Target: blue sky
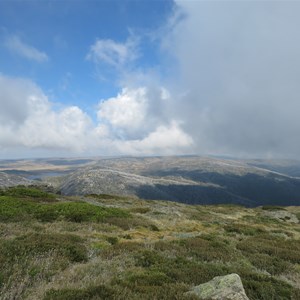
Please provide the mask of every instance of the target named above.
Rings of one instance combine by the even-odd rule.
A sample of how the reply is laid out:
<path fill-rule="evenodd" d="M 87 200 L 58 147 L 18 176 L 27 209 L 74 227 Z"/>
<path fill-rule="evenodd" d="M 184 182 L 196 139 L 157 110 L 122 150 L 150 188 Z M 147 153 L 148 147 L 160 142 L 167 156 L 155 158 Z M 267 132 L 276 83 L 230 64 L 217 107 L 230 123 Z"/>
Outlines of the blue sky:
<path fill-rule="evenodd" d="M 124 43 L 131 34 L 143 39 L 143 43 L 139 47 L 139 56 L 136 62 L 140 68 L 148 68 L 160 65 L 159 47 L 153 42 L 147 36 L 162 26 L 171 13 L 174 6 L 174 2 L 167 0 L 141 0 L 93 1 L 5 1 L 0 1 L 1 38 L 2 44 L 11 37 L 17 37 L 21 42 L 46 54 L 48 58 L 40 62 L 33 59 L 28 59 L 7 47 L 0 47 L 0 60 L 1 72 L 9 76 L 24 77 L 32 79 L 45 91 L 51 95 L 51 99 L 67 105 L 77 105 L 91 111 L 93 106 L 101 99 L 114 96 L 119 88 L 118 79 L 119 73 L 112 69 L 110 65 L 102 64 L 98 71 L 95 65 L 86 59 L 90 46 L 98 39 L 110 39 L 117 42 Z"/>
<path fill-rule="evenodd" d="M 117 0 L 113 1 L 53 0 L 26 1 L 1 0 L 0 8 L 0 158 L 70 156 L 208 154 L 238 157 L 273 158 L 299 158 L 300 146 L 300 84 L 300 37 L 298 31 L 300 27 L 300 1 L 222 1 L 172 0 Z"/>

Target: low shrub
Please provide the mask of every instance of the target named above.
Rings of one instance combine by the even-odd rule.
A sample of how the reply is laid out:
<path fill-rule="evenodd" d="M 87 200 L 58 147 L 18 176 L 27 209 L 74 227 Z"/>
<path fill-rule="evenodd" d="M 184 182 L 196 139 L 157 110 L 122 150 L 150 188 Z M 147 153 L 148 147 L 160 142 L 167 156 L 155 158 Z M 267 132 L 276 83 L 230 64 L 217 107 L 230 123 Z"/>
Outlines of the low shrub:
<path fill-rule="evenodd" d="M 183 250 L 187 255 L 192 256 L 202 261 L 229 261 L 235 258 L 235 250 L 232 248 L 223 240 L 212 237 L 211 240 L 206 239 L 201 237 L 193 237 L 195 238 L 190 238 L 179 241 L 180 246 L 182 246 Z"/>
<path fill-rule="evenodd" d="M 68 221 L 75 222 L 86 222 L 90 221 L 97 222 L 104 222 L 108 218 L 114 217 L 123 218 L 129 218 L 130 216 L 127 212 L 121 209 L 115 208 L 109 208 L 105 207 L 97 206 L 84 202 L 64 202 L 62 203 L 56 203 L 49 205 L 41 205 L 36 212 L 35 216 L 42 221 L 53 221 L 62 218 Z"/>
<path fill-rule="evenodd" d="M 34 198 L 34 200 L 38 200 L 36 199 L 47 201 L 51 201 L 55 200 L 55 195 L 51 194 L 48 193 L 36 187 L 14 186 L 16 187 L 12 187 L 5 189 L 0 189 L 0 196 L 8 196 L 22 198 Z"/>
<path fill-rule="evenodd" d="M 264 210 L 286 210 L 284 207 L 272 205 L 266 205 L 261 207 L 263 211 Z"/>
<path fill-rule="evenodd" d="M 135 207 L 129 210 L 133 213 L 137 213 L 144 214 L 152 210 L 148 207 Z"/>
<path fill-rule="evenodd" d="M 155 251 L 147 250 L 143 250 L 145 251 L 140 251 L 135 254 L 134 256 L 136 264 L 136 266 L 139 266 L 144 268 L 148 268 L 154 265 L 160 264 L 162 263 L 164 259 L 160 254 Z"/>
<path fill-rule="evenodd" d="M 97 199 L 110 200 L 114 199 L 117 200 L 123 200 L 128 198 L 124 196 L 113 195 L 107 194 L 86 194 L 85 197 L 88 197 Z"/>
<path fill-rule="evenodd" d="M 247 257 L 253 266 L 254 266 L 258 269 L 266 271 L 272 275 L 277 275 L 283 273 L 287 271 L 292 267 L 291 263 L 288 262 L 280 258 L 268 255 L 269 254 L 259 253 L 252 254 L 248 253 Z"/>
<path fill-rule="evenodd" d="M 259 236 L 250 237 L 242 241 L 237 244 L 237 248 L 242 251 L 244 255 L 261 253 L 261 254 L 265 254 L 270 256 L 276 258 L 295 264 L 296 263 L 300 263 L 300 240 L 286 240 L 277 236 L 272 235 L 268 234 L 258 235 Z"/>
<path fill-rule="evenodd" d="M 104 221 L 109 224 L 112 225 L 122 228 L 124 230 L 129 230 L 134 228 L 141 227 L 148 228 L 155 231 L 154 226 L 157 226 L 150 223 L 152 222 L 144 218 L 136 216 L 133 215 L 133 216 L 128 213 L 126 214 L 131 217 L 110 216 L 106 217 Z"/>
<path fill-rule="evenodd" d="M 37 204 L 33 202 L 21 200 L 16 199 L 10 196 L 0 196 L 0 222 L 18 222 L 32 219 L 32 215 L 33 215 L 36 209 L 36 207 L 40 204 Z"/>
<path fill-rule="evenodd" d="M 128 273 L 125 278 L 121 283 L 126 286 L 129 287 L 150 286 L 160 286 L 171 282 L 171 280 L 167 275 L 162 272 L 155 270 L 148 270 L 144 271 L 137 271 Z"/>
<path fill-rule="evenodd" d="M 220 263 L 206 263 L 188 259 L 184 257 L 178 256 L 180 257 L 170 258 L 165 260 L 159 264 L 152 267 L 164 273 L 174 282 L 179 283 L 183 283 L 191 285 L 198 285 L 206 282 L 217 276 L 227 275 L 230 272 L 227 266 Z"/>
<path fill-rule="evenodd" d="M 114 299 L 115 293 L 115 291 L 110 287 L 108 287 L 104 285 L 100 285 L 98 286 L 92 286 L 85 289 L 62 289 L 56 290 L 52 289 L 47 291 L 45 295 L 43 300 L 77 300 L 102 299 L 108 299 L 106 300 Z"/>
<path fill-rule="evenodd" d="M 116 237 L 108 236 L 107 238 L 106 236 L 106 241 L 110 243 L 112 245 L 114 245 L 118 243 L 118 238 Z"/>
<path fill-rule="evenodd" d="M 117 208 L 110 208 L 97 206 L 84 202 L 70 202 L 48 203 L 38 203 L 28 200 L 16 199 L 10 196 L 0 196 L 0 221 L 9 222 L 16 222 L 24 220 L 29 220 L 36 219 L 43 222 L 52 222 L 59 219 L 63 219 L 72 222 L 104 222 L 108 221 L 112 218 L 124 219 L 125 218 L 130 218 L 130 214 L 124 210 Z"/>
<path fill-rule="evenodd" d="M 260 227 L 253 227 L 255 226 L 241 224 L 235 223 L 236 224 L 225 225 L 224 228 L 226 232 L 233 233 L 248 235 L 253 236 L 261 233 L 265 233 L 267 231 Z"/>
<path fill-rule="evenodd" d="M 86 249 L 83 244 L 83 240 L 75 235 L 54 233 L 56 234 L 43 234 L 36 233 L 23 235 L 10 240 L 5 240 L 1 242 L 0 249 L 1 254 L 0 259 L 0 265 L 11 261 L 18 260 L 23 257 L 28 257 L 34 256 L 39 254 L 43 254 L 51 251 L 55 251 L 68 259 L 72 262 L 79 262 L 87 260 L 87 253 Z"/>
<path fill-rule="evenodd" d="M 248 273 L 244 274 L 240 274 L 246 293 L 249 299 L 266 300 L 274 299 L 283 300 L 290 300 L 293 292 L 293 288 L 288 284 L 282 281 L 266 275 L 254 273 Z"/>

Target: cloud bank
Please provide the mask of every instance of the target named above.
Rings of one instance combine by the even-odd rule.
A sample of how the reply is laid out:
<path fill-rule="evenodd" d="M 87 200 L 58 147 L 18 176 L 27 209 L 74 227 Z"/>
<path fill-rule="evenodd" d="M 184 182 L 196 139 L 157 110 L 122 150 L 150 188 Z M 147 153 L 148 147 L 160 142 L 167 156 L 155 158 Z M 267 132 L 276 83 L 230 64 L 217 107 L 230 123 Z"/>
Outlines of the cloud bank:
<path fill-rule="evenodd" d="M 299 13 L 300 9 L 300 2 L 266 1 L 177 1 L 178 9 L 185 17 L 176 23 L 164 44 L 173 55 L 178 63 L 178 74 L 180 74 L 181 92 L 185 91 L 179 102 L 176 112 L 184 122 L 184 130 L 194 138 L 198 153 L 228 154 L 233 156 L 292 157 L 299 157 L 300 145 L 300 103 L 299 99 L 300 91 L 299 79 L 300 71 L 300 38 L 297 32 L 300 25 Z"/>
<path fill-rule="evenodd" d="M 180 153 L 189 147 L 193 141 L 181 128 L 180 123 L 174 119 L 164 120 L 158 120 L 155 115 L 149 109 L 153 92 L 144 87 L 136 89 L 124 88 L 120 94 L 113 98 L 100 101 L 97 110 L 98 118 L 96 124 L 86 113 L 76 106 L 70 106 L 57 110 L 42 90 L 30 80 L 9 77 L 0 75 L 0 104 L 1 108 L 0 115 L 0 153 L 10 155 L 15 152 L 10 149 L 43 149 L 42 153 L 49 156 L 61 153 L 72 155 L 79 155 L 88 154 L 93 155 L 144 154 L 148 155 L 157 154 L 169 154 Z M 156 92 L 162 98 L 155 101 L 166 101 L 166 91 L 162 89 Z M 21 155 L 16 150 L 16 155 Z"/>

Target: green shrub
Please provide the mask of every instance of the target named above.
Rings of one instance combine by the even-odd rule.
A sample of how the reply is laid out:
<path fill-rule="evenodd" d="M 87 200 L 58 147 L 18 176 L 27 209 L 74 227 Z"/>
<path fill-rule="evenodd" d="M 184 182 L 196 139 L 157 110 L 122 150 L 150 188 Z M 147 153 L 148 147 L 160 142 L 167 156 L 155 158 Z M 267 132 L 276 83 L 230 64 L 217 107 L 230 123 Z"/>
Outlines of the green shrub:
<path fill-rule="evenodd" d="M 290 269 L 291 269 L 292 265 L 288 262 L 282 259 L 262 253 L 258 253 L 252 254 L 248 253 L 247 257 L 253 266 L 254 266 L 258 269 L 265 270 L 271 274 L 274 275 L 280 274 L 285 272 Z"/>
<path fill-rule="evenodd" d="M 108 242 L 112 245 L 114 245 L 118 243 L 118 238 L 116 237 L 109 236 L 107 237 L 106 238 L 107 242 Z"/>
<path fill-rule="evenodd" d="M 104 222 L 108 221 L 112 218 L 116 218 L 121 219 L 130 217 L 130 214 L 122 209 L 97 206 L 84 202 L 70 202 L 48 203 L 38 203 L 27 200 L 17 199 L 10 196 L 0 196 L 0 221 L 11 222 L 16 222 L 24 220 L 38 219 L 43 222 L 52 222 L 59 219 L 63 219 L 72 222 Z"/>
<path fill-rule="evenodd" d="M 5 240 L 1 243 L 0 248 L 0 264 L 20 259 L 20 258 L 34 256 L 40 254 L 47 253 L 51 251 L 57 251 L 61 255 L 67 258 L 72 262 L 79 262 L 87 260 L 87 253 L 86 249 L 83 244 L 83 240 L 75 235 L 65 234 L 43 234 L 36 233 L 23 235 L 10 240 Z"/>
<path fill-rule="evenodd" d="M 282 238 L 272 235 L 264 234 L 262 235 L 255 236 L 244 240 L 238 243 L 237 248 L 242 251 L 244 255 L 253 254 L 259 253 L 268 255 L 275 258 L 278 258 L 291 263 L 300 263 L 300 240 L 286 240 Z"/>
<path fill-rule="evenodd" d="M 50 205 L 41 205 L 36 213 L 37 218 L 42 221 L 53 221 L 59 218 L 62 218 L 68 221 L 75 222 L 88 222 L 86 221 L 103 222 L 107 218 L 115 217 L 122 218 L 128 218 L 130 215 L 122 209 L 97 206 L 84 202 L 64 202 L 62 203 L 54 203 Z"/>
<path fill-rule="evenodd" d="M 89 287 L 85 289 L 64 289 L 56 290 L 52 289 L 47 291 L 45 295 L 44 300 L 79 300 L 100 299 L 108 299 L 106 300 L 114 299 L 115 293 L 113 289 L 104 285 L 99 285 L 101 286 L 95 286 Z"/>
<path fill-rule="evenodd" d="M 146 270 L 148 271 L 143 271 L 135 272 L 127 274 L 125 279 L 122 283 L 122 284 L 130 287 L 147 286 L 160 286 L 168 283 L 172 280 L 165 274 L 159 271 L 155 270 Z"/>
<path fill-rule="evenodd" d="M 0 189 L 0 196 L 8 196 L 22 198 L 31 198 L 38 199 L 46 201 L 51 201 L 55 200 L 55 195 L 51 194 L 50 194 L 36 187 L 14 186 L 16 187 L 11 187 L 7 189 Z"/>
<path fill-rule="evenodd" d="M 152 267 L 166 274 L 173 282 L 189 284 L 190 285 L 198 285 L 206 282 L 217 276 L 227 275 L 230 272 L 227 266 L 220 263 L 207 263 L 188 259 L 184 257 L 178 257 L 166 259 L 158 264 Z"/>
<path fill-rule="evenodd" d="M 129 210 L 132 211 L 130 212 L 144 214 L 150 211 L 151 209 L 148 207 L 135 207 Z"/>
<path fill-rule="evenodd" d="M 0 196 L 0 222 L 18 222 L 31 219 L 38 204 L 32 202 L 21 200 L 14 199 L 13 197 L 9 196 Z"/>
<path fill-rule="evenodd" d="M 196 258 L 202 261 L 215 261 L 213 260 L 229 261 L 235 258 L 235 253 L 234 249 L 229 246 L 224 240 L 218 239 L 212 237 L 212 240 L 208 240 L 202 237 L 193 237 L 195 238 L 190 238 L 182 240 L 179 243 L 187 254 Z"/>
<path fill-rule="evenodd" d="M 158 253 L 154 251 L 146 250 L 136 253 L 134 256 L 136 262 L 136 266 L 145 267 L 143 268 L 148 268 L 156 264 L 158 264 L 162 263 L 163 259 L 163 257 Z"/>
<path fill-rule="evenodd" d="M 267 205 L 260 207 L 264 210 L 286 210 L 284 207 L 272 205 Z"/>
<path fill-rule="evenodd" d="M 253 273 L 249 273 L 245 274 L 240 274 L 246 293 L 249 299 L 266 300 L 274 299 L 279 300 L 290 300 L 292 295 L 293 289 L 290 285 L 280 280 L 278 280 L 272 277 L 261 274 Z"/>
<path fill-rule="evenodd" d="M 290 299 L 295 300 L 296 300 L 300 299 L 300 289 L 293 289 L 292 294 L 292 298 Z"/>
<path fill-rule="evenodd" d="M 234 233 L 248 235 L 252 236 L 255 235 L 266 232 L 263 228 L 251 226 L 252 225 L 236 224 L 231 224 L 229 225 L 225 225 L 224 227 L 225 231 L 229 232 L 230 233 Z"/>
<path fill-rule="evenodd" d="M 127 213 L 128 216 L 130 216 L 130 217 L 126 217 L 112 216 L 106 217 L 104 221 L 109 224 L 112 225 L 122 228 L 124 230 L 129 230 L 133 228 L 142 227 L 151 229 L 152 223 L 148 220 L 144 218 L 135 216 L 132 216 Z"/>
<path fill-rule="evenodd" d="M 158 227 L 154 224 L 150 224 L 149 227 L 150 230 L 153 231 L 158 231 L 156 232 L 160 231 Z"/>
<path fill-rule="evenodd" d="M 85 197 L 95 198 L 96 199 L 111 200 L 115 199 L 116 200 L 122 200 L 127 199 L 127 197 L 114 195 L 106 194 L 86 194 Z"/>

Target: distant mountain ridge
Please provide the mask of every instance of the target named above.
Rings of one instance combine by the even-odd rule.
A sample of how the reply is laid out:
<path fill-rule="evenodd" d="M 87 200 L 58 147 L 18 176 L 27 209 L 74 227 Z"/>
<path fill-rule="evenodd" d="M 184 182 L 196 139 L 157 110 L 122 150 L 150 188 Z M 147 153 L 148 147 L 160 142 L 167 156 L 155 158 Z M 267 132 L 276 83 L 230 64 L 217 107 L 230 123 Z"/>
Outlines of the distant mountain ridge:
<path fill-rule="evenodd" d="M 205 204 L 232 203 L 250 206 L 256 206 L 269 204 L 276 205 L 300 205 L 300 179 L 250 164 L 245 161 L 229 160 L 206 157 L 189 156 L 187 157 L 164 157 L 122 158 L 102 159 L 91 165 L 79 169 L 63 179 L 60 186 L 61 193 L 68 195 L 99 193 L 106 193 L 124 195 L 135 195 L 140 198 L 149 199 L 167 200 L 192 204 Z"/>

